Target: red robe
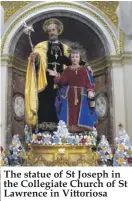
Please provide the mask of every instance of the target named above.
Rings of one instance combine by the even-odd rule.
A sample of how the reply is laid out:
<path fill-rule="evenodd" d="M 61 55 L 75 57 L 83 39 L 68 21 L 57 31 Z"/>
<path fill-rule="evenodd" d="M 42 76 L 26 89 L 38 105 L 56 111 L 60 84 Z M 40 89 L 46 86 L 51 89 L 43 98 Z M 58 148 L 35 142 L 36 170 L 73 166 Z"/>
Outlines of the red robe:
<path fill-rule="evenodd" d="M 70 126 L 77 125 L 78 123 L 79 112 L 80 108 L 81 96 L 81 91 L 84 86 L 87 90 L 87 91 L 92 90 L 93 92 L 93 88 L 88 77 L 87 69 L 83 67 L 79 66 L 81 67 L 76 70 L 74 70 L 70 67 L 67 67 L 63 73 L 59 76 L 54 78 L 54 82 L 57 84 L 63 85 L 67 85 L 69 86 L 67 94 L 68 102 L 68 108 L 69 120 L 68 125 Z"/>

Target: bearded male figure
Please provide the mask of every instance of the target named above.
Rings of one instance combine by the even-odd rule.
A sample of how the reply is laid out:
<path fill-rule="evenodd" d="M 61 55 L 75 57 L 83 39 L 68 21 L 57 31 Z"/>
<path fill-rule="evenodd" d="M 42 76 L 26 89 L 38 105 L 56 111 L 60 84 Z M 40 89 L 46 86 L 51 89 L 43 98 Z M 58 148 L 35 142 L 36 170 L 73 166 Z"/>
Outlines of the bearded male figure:
<path fill-rule="evenodd" d="M 63 71 L 65 67 L 65 65 L 69 65 L 69 61 L 70 62 L 68 58 L 69 54 L 69 47 L 59 41 L 58 36 L 62 33 L 63 29 L 63 25 L 59 20 L 52 18 L 53 19 L 46 20 L 43 26 L 44 31 L 48 33 L 49 39 L 48 41 L 41 42 L 34 47 L 34 52 L 31 53 L 29 58 L 28 59 L 28 63 L 26 79 L 25 92 L 25 115 L 27 124 L 32 125 L 30 126 L 35 126 L 38 124 L 45 122 L 53 122 L 57 124 L 58 120 L 55 107 L 55 99 L 57 91 L 56 85 L 54 84 L 53 77 L 48 74 L 47 69 L 53 70 L 54 68 L 60 75 Z M 35 64 L 35 69 L 33 68 L 33 64 Z"/>

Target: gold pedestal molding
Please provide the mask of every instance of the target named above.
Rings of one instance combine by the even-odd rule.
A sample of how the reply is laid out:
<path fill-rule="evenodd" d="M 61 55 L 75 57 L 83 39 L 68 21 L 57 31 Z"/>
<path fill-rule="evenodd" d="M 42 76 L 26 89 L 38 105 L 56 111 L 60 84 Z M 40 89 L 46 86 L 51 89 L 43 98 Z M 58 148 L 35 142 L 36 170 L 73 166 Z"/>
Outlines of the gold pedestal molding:
<path fill-rule="evenodd" d="M 26 160 L 24 165 L 27 166 L 97 166 L 97 160 L 95 157 L 95 153 L 96 152 L 92 151 L 93 146 L 79 145 L 37 145 L 34 144 L 30 145 L 31 149 L 29 153 L 27 154 L 28 156 Z"/>

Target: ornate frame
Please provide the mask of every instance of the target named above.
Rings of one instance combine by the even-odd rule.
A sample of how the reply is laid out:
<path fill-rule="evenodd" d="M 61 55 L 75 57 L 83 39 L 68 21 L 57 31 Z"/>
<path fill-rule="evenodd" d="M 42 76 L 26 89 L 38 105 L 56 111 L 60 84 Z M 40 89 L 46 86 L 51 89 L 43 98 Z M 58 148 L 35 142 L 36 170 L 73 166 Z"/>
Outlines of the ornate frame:
<path fill-rule="evenodd" d="M 108 113 L 108 101 L 107 94 L 103 92 L 99 93 L 97 93 L 95 98 L 97 101 L 97 98 L 102 97 L 105 99 L 106 105 L 106 109 L 105 113 L 102 117 L 98 116 L 99 120 L 103 120 L 107 117 Z M 96 105 L 96 102 L 95 103 Z M 95 107 L 96 109 L 96 106 Z"/>
<path fill-rule="evenodd" d="M 17 114 L 15 112 L 15 107 L 14 109 L 15 105 L 15 101 L 17 97 L 21 97 L 23 100 L 24 102 L 24 96 L 20 93 L 16 93 L 13 97 L 13 110 L 14 118 L 18 121 L 20 121 L 24 119 L 24 113 L 21 117 L 17 116 Z"/>

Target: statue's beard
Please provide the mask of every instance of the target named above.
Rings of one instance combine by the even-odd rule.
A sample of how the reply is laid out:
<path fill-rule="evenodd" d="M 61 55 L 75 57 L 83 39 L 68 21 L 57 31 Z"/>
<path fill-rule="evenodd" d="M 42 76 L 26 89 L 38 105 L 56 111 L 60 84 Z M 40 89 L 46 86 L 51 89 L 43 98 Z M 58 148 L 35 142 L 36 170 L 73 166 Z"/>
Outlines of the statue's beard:
<path fill-rule="evenodd" d="M 54 36 L 50 36 L 49 39 L 49 40 L 53 42 L 57 40 L 58 40 L 58 36 L 52 35 Z"/>

